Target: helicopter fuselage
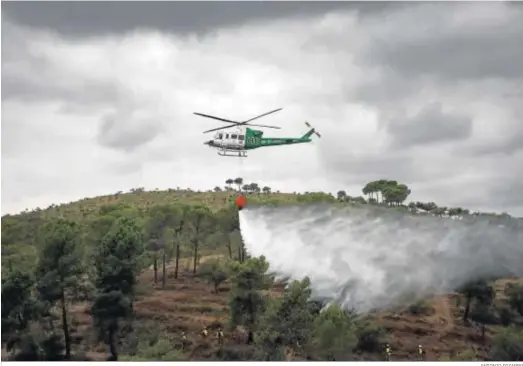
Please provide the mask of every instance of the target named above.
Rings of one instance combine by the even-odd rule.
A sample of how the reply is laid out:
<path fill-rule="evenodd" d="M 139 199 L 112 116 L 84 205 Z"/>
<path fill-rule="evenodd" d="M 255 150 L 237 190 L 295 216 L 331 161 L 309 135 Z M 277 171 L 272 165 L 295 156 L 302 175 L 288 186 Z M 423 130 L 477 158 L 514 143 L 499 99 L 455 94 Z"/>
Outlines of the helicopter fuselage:
<path fill-rule="evenodd" d="M 289 138 L 263 138 L 263 131 L 255 130 L 248 128 L 239 128 L 234 132 L 220 132 L 216 133 L 213 139 L 205 142 L 206 145 L 221 150 L 218 154 L 228 156 L 246 156 L 245 151 L 263 147 L 294 144 L 311 142 L 310 135 L 314 132 L 312 128 L 308 133 L 301 137 Z M 226 154 L 226 152 L 230 152 L 233 154 Z"/>

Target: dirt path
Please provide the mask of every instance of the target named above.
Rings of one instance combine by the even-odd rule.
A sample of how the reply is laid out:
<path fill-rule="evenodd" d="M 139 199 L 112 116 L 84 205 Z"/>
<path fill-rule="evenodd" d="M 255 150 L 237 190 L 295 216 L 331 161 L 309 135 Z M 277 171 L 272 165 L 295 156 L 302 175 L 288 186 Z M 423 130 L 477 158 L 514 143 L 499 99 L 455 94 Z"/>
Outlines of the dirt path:
<path fill-rule="evenodd" d="M 453 329 L 455 325 L 455 321 L 451 310 L 451 304 L 448 297 L 446 295 L 442 300 L 442 308 L 443 312 L 442 312 L 446 321 L 447 322 L 445 327 L 442 331 L 444 332 L 448 332 Z"/>
<path fill-rule="evenodd" d="M 438 336 L 442 336 L 447 333 L 453 329 L 455 324 L 453 316 L 451 310 L 451 305 L 447 296 L 443 296 L 434 301 L 434 306 L 435 314 L 430 317 L 431 322 L 435 323 L 437 331 Z M 444 325 L 441 328 L 440 325 Z"/>

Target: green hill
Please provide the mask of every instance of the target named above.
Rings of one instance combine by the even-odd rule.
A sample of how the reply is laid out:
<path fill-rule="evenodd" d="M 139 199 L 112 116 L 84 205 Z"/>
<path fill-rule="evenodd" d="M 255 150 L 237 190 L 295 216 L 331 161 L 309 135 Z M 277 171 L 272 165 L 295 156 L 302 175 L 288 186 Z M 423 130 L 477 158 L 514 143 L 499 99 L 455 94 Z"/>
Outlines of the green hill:
<path fill-rule="evenodd" d="M 392 360 L 412 360 L 417 358 L 417 344 L 424 343 L 426 359 L 491 359 L 507 361 L 523 356 L 519 347 L 523 310 L 521 303 L 523 287 L 513 286 L 514 280 L 492 283 L 480 281 L 451 296 L 428 300 L 388 314 L 374 314 L 358 320 L 347 311 L 335 308 L 324 315 L 317 313 L 306 282 L 295 282 L 289 289 L 269 279 L 263 259 L 247 258 L 239 231 L 238 216 L 232 203 L 236 193 L 230 186 L 237 184 L 248 197 L 248 205 L 279 205 L 313 203 L 326 203 L 338 205 L 371 205 L 378 210 L 396 209 L 414 214 L 461 218 L 472 215 L 465 209 L 440 207 L 433 203 L 406 202 L 411 190 L 404 184 L 388 180 L 371 181 L 361 190 L 366 197 L 352 197 L 340 190 L 335 197 L 323 192 L 293 193 L 271 192 L 270 188 L 230 179 L 226 188 L 215 187 L 214 191 L 198 192 L 187 190 L 147 191 L 140 189 L 92 198 L 2 217 L 2 319 L 3 359 L 9 357 L 46 360 L 66 358 L 102 360 L 108 353 L 105 343 L 124 360 L 259 360 L 263 359 L 312 360 L 373 360 L 385 358 L 384 349 L 387 342 L 393 347 Z M 222 343 L 198 335 L 204 325 L 214 332 L 221 326 L 226 331 Z M 470 316 L 476 323 L 480 322 L 486 331 L 478 331 L 460 320 Z M 259 309 L 246 318 L 245 309 Z M 106 336 L 100 343 L 96 335 L 101 333 Z M 254 342 L 244 342 L 250 332 Z"/>

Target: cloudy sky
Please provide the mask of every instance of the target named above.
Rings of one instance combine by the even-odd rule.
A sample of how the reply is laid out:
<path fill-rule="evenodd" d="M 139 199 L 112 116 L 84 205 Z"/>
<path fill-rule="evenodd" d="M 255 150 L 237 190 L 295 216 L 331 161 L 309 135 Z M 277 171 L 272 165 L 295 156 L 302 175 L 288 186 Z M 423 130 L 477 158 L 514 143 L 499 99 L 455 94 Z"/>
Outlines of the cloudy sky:
<path fill-rule="evenodd" d="M 414 200 L 434 201 L 440 204 L 523 215 L 523 7 L 518 4 L 497 2 L 431 3 L 252 3 L 248 2 L 206 3 L 3 2 L 2 15 L 2 214 L 138 187 L 209 189 L 237 176 L 284 191 L 322 190 L 335 192 L 342 188 L 352 195 L 361 195 L 361 187 L 370 180 L 385 178 L 404 182 L 412 188 Z M 323 135 L 312 144 L 254 150 L 245 161 L 221 157 L 202 143 L 210 137 L 201 132 L 221 124 L 191 114 L 196 111 L 241 121 L 282 106 L 283 110 L 259 121 L 280 126 L 282 130 L 265 130 L 268 136 L 299 136 L 307 130 L 303 123 L 309 120 Z"/>

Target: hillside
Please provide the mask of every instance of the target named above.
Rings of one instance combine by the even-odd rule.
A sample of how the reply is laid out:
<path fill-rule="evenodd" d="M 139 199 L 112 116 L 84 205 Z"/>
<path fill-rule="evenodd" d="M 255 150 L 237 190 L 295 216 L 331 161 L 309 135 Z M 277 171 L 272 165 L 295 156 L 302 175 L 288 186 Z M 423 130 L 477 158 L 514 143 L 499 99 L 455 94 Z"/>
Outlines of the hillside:
<path fill-rule="evenodd" d="M 215 360 L 221 358 L 217 341 L 213 339 L 203 340 L 200 333 L 204 326 L 214 327 L 227 325 L 227 307 L 230 284 L 222 285 L 219 294 L 214 294 L 208 284 L 198 278 L 193 278 L 189 270 L 177 280 L 168 277 L 166 289 L 154 285 L 152 269 L 141 274 L 140 285 L 146 288 L 135 306 L 140 325 L 135 330 L 141 337 L 153 339 L 165 337 L 177 348 L 181 348 L 180 333 L 185 330 L 190 343 L 187 353 L 190 360 Z M 417 346 L 421 343 L 426 351 L 425 360 L 442 360 L 446 359 L 479 360 L 488 359 L 488 353 L 492 339 L 502 330 L 501 326 L 487 326 L 486 342 L 481 341 L 481 332 L 477 327 L 464 325 L 462 321 L 463 307 L 457 305 L 458 293 L 428 301 L 424 305 L 429 314 L 425 315 L 413 315 L 407 309 L 394 313 L 384 313 L 376 314 L 371 317 L 374 323 L 384 329 L 384 335 L 381 341 L 390 343 L 392 351 L 391 360 L 417 360 Z M 225 345 L 232 358 L 250 352 L 235 332 L 225 332 Z M 91 326 L 91 320 L 88 314 L 88 306 L 80 304 L 75 308 L 78 335 L 87 333 Z M 157 353 L 157 359 L 172 351 L 169 345 L 163 349 L 158 345 L 149 349 L 138 351 L 136 356 L 127 358 L 131 360 L 150 359 L 147 355 Z M 106 346 L 100 345 L 96 347 L 86 344 L 85 349 L 86 354 L 93 359 L 104 360 L 107 356 Z M 357 354 L 357 359 L 383 359 L 383 352 Z M 498 294 L 502 294 L 504 284 L 519 280 L 510 279 L 497 282 Z M 273 291 L 282 292 L 282 286 L 276 286 Z M 130 346 L 128 350 L 133 353 L 137 351 Z"/>
<path fill-rule="evenodd" d="M 241 291 L 260 291 L 273 299 L 258 321 L 254 344 L 245 344 L 245 333 L 249 323 L 232 328 L 226 327 L 231 320 L 230 300 L 238 293 L 239 274 L 253 270 L 256 265 L 244 252 L 235 212 L 230 206 L 235 193 L 231 186 L 236 183 L 231 179 L 227 187 L 207 192 L 194 192 L 189 190 L 147 191 L 136 189 L 130 192 L 85 199 L 40 210 L 2 217 L 2 307 L 8 290 L 4 283 L 20 288 L 19 273 L 42 267 L 42 246 L 57 244 L 56 234 L 44 230 L 47 224 L 62 218 L 77 225 L 76 237 L 68 236 L 82 248 L 82 262 L 89 262 L 100 249 L 100 243 L 110 244 L 106 239 L 123 218 L 132 220 L 126 224 L 144 231 L 147 253 L 136 266 L 141 269 L 137 279 L 132 318 L 123 318 L 119 326 L 117 346 L 120 360 L 204 360 L 263 359 L 268 357 L 268 350 L 279 349 L 284 359 L 357 359 L 372 360 L 385 358 L 385 344 L 391 345 L 391 360 L 413 360 L 418 358 L 418 344 L 425 350 L 424 359 L 502 360 L 507 361 L 523 355 L 520 345 L 508 351 L 500 348 L 500 344 L 517 344 L 522 336 L 522 287 L 514 286 L 522 279 L 503 279 L 487 283 L 483 281 L 456 293 L 410 305 L 392 312 L 371 314 L 363 319 L 346 320 L 354 329 L 351 334 L 340 335 L 343 345 L 326 353 L 323 343 L 338 344 L 336 329 L 315 328 L 318 318 L 311 324 L 311 340 L 296 338 L 293 331 L 288 335 L 275 338 L 263 331 L 290 321 L 288 315 L 273 322 L 273 313 L 290 294 L 283 284 L 275 283 L 266 291 L 261 288 Z M 343 190 L 336 197 L 323 193 L 274 193 L 267 187 L 249 184 L 241 188 L 248 196 L 249 205 L 264 204 L 302 204 L 319 202 L 340 205 L 373 205 L 380 209 L 395 209 L 417 214 L 429 214 L 460 219 L 470 216 L 469 212 L 460 208 L 439 207 L 433 203 L 404 203 L 411 191 L 405 186 L 393 181 L 381 181 L 368 183 L 362 191 L 368 198 L 348 196 Z M 72 353 L 76 359 L 104 360 L 108 357 L 108 346 L 95 340 L 96 329 L 91 312 L 98 290 L 88 284 L 82 296 L 67 291 Z M 23 334 L 34 335 L 35 329 L 45 329 L 56 336 L 55 342 L 62 344 L 60 302 L 52 296 L 50 311 L 35 318 L 30 325 L 15 324 Z M 220 325 L 224 330 L 223 346 L 211 336 L 204 338 L 199 333 L 206 325 L 213 335 Z M 43 340 L 32 336 L 15 342 L 14 350 L 24 353 L 23 344 L 42 344 Z M 471 299 L 471 316 L 475 321 L 463 321 L 467 300 Z M 210 283 L 223 272 L 223 277 L 216 294 Z M 42 294 L 41 279 L 28 284 L 27 289 L 35 289 Z M 303 306 L 292 302 L 296 308 L 294 316 L 303 316 Z M 490 292 L 487 311 L 481 312 L 481 306 L 486 305 L 484 294 Z M 49 329 L 41 324 L 44 318 L 54 325 Z M 4 347 L 11 335 L 2 333 Z M 3 323 L 14 315 L 3 314 Z M 200 227 L 200 220 L 210 222 Z M 84 278 L 92 276 L 88 269 Z M 188 341 L 182 341 L 183 331 Z M 258 275 L 265 276 L 258 268 Z M 3 359 L 8 356 L 4 349 Z"/>

